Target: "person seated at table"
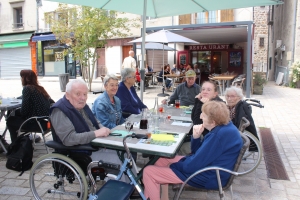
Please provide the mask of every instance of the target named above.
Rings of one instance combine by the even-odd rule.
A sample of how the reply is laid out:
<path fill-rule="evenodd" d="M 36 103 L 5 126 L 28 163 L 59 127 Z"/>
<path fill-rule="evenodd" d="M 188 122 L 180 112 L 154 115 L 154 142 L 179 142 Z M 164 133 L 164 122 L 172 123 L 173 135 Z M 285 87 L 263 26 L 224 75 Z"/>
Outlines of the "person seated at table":
<path fill-rule="evenodd" d="M 147 108 L 147 107 L 140 99 L 137 95 L 137 94 L 133 86 L 135 83 L 136 76 L 135 74 L 135 70 L 130 68 L 123 68 L 121 72 L 121 76 L 122 82 L 119 83 L 119 87 L 117 92 L 116 95 L 121 101 L 121 106 L 123 113 L 123 117 L 125 118 L 129 117 L 130 114 L 140 114 L 140 113 L 143 108 Z"/>
<path fill-rule="evenodd" d="M 52 126 L 55 131 L 60 143 L 64 144 L 66 146 L 71 146 L 78 145 L 89 144 L 93 139 L 101 137 L 106 137 L 110 134 L 110 129 L 103 126 L 95 117 L 89 107 L 86 103 L 88 96 L 88 88 L 85 82 L 81 79 L 76 79 L 66 84 L 66 91 L 65 95 L 52 106 L 50 110 L 50 117 Z M 117 164 L 122 164 L 117 154 L 116 150 L 102 148 L 97 151 L 90 154 L 90 152 L 85 152 L 90 155 L 93 161 L 97 161 L 102 160 L 105 162 L 109 162 Z M 121 178 L 125 182 L 125 176 Z"/>
<path fill-rule="evenodd" d="M 231 170 L 233 169 L 243 144 L 242 139 L 238 130 L 229 119 L 229 111 L 224 103 L 213 101 L 208 101 L 203 105 L 200 117 L 203 121 L 203 124 L 193 126 L 193 134 L 191 137 L 191 150 L 192 154 L 187 156 L 178 156 L 178 155 L 171 159 L 167 158 L 159 158 L 155 164 L 146 167 L 143 172 L 144 191 L 146 198 L 167 200 L 168 199 L 168 184 L 178 184 L 182 183 L 190 176 L 197 171 L 206 167 L 212 166 L 216 166 Z M 195 187 L 209 189 L 217 189 L 218 187 L 216 173 L 209 171 L 196 175 L 196 176 L 189 181 L 188 184 Z M 220 172 L 222 183 L 224 187 L 230 178 L 230 174 L 225 172 Z M 209 132 L 202 140 L 201 136 L 205 128 L 209 130 Z M 160 193 L 160 187 L 161 186 L 162 190 Z"/>
<path fill-rule="evenodd" d="M 242 89 L 238 87 L 232 86 L 228 88 L 227 87 L 224 93 L 227 104 L 228 110 L 229 108 L 230 118 L 235 126 L 239 128 L 240 123 L 243 116 L 244 117 L 250 122 L 250 125 L 245 129 L 254 135 L 257 139 L 259 139 L 255 125 L 254 121 L 251 114 L 251 108 L 249 104 L 247 102 L 243 101 L 244 98 Z M 252 142 L 254 141 L 250 140 L 250 144 L 249 151 L 257 151 L 257 146 Z"/>
<path fill-rule="evenodd" d="M 173 68 L 171 71 L 172 74 L 178 74 L 178 76 L 181 72 L 181 69 L 179 65 L 177 67 L 176 64 L 175 65 L 174 63 Z"/>
<path fill-rule="evenodd" d="M 167 92 L 168 90 L 169 92 L 172 85 L 172 81 L 171 79 L 166 77 L 167 76 L 164 76 L 165 84 Z M 168 68 L 169 70 L 168 65 L 165 65 L 159 74 L 160 77 L 163 77 L 163 75 L 166 75 L 170 74 L 170 70 L 169 72 Z"/>
<path fill-rule="evenodd" d="M 148 72 L 153 72 L 153 68 L 148 65 L 147 68 Z"/>
<path fill-rule="evenodd" d="M 203 106 L 205 102 L 212 101 L 219 101 L 225 103 L 218 95 L 218 92 L 216 82 L 206 81 L 202 83 L 201 91 L 195 98 L 194 106 L 192 110 L 191 117 L 191 119 L 193 123 L 193 125 L 198 125 L 203 123 L 202 119 L 198 117 L 201 115 L 202 111 L 202 106 Z M 189 133 L 189 134 L 186 135 L 186 138 L 178 153 L 180 155 L 189 155 L 191 152 L 190 144 L 191 146 L 190 140 L 191 142 L 191 136 L 193 132 L 192 128 Z M 205 128 L 201 136 L 205 136 L 209 131 Z"/>
<path fill-rule="evenodd" d="M 200 91 L 200 86 L 197 84 L 195 84 L 196 76 L 195 72 L 192 70 L 190 70 L 185 73 L 186 80 L 185 82 L 178 85 L 173 93 L 170 97 L 169 104 L 174 104 L 175 102 L 175 100 L 180 100 L 180 104 L 181 106 L 185 106 L 194 105 L 195 97 Z M 165 99 L 161 102 L 164 104 L 166 104 L 166 99 Z"/>
<path fill-rule="evenodd" d="M 102 125 L 110 129 L 111 129 L 125 122 L 124 118 L 122 116 L 121 102 L 119 98 L 115 96 L 118 90 L 118 79 L 115 75 L 111 74 L 107 74 L 104 78 L 103 82 L 105 90 L 102 94 L 98 96 L 94 102 L 92 107 L 92 111 L 96 118 L 100 121 Z"/>
<path fill-rule="evenodd" d="M 38 82 L 37 76 L 33 70 L 21 70 L 20 72 L 21 82 L 23 87 L 22 94 L 22 103 L 21 108 L 16 111 L 14 116 L 8 117 L 6 124 L 9 131 L 12 143 L 17 139 L 18 135 L 18 131 L 20 127 L 24 121 L 31 117 L 38 116 L 49 116 L 50 105 L 55 102 L 50 98 L 50 96 L 44 88 L 44 87 L 40 86 Z M 23 125 L 23 129 L 34 129 L 41 130 L 35 120 L 31 120 Z M 36 135 L 35 142 L 37 142 L 41 140 L 40 136 Z M 3 141 L 6 147 L 7 143 L 3 138 L 2 143 Z M 42 126 L 47 124 L 46 120 L 44 124 L 42 121 Z"/>
<path fill-rule="evenodd" d="M 194 64 L 194 70 L 196 74 L 196 83 L 199 84 L 200 84 L 201 78 L 201 72 L 198 65 L 196 64 Z"/>

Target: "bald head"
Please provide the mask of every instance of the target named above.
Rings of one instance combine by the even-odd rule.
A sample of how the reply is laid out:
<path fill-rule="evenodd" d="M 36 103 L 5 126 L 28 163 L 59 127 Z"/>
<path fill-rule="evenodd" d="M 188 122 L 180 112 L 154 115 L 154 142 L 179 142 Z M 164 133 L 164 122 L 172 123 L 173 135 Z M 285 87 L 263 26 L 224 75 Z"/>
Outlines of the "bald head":
<path fill-rule="evenodd" d="M 86 104 L 87 97 L 88 93 L 88 88 L 85 82 L 81 79 L 75 79 L 67 84 L 66 89 L 66 93 L 65 95 L 66 97 L 73 106 L 78 110 L 83 108 Z"/>
<path fill-rule="evenodd" d="M 129 56 L 134 57 L 134 55 L 135 55 L 133 50 L 130 50 L 129 52 Z"/>

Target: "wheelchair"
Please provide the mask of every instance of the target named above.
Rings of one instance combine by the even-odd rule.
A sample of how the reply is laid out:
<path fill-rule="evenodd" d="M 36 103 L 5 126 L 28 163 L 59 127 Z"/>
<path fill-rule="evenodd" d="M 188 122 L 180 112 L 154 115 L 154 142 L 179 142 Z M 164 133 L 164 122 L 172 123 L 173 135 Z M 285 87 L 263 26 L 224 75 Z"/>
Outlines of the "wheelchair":
<path fill-rule="evenodd" d="M 87 166 L 79 162 L 80 163 L 75 162 L 70 155 L 69 152 L 97 151 L 97 149 L 89 145 L 82 145 L 67 147 L 58 142 L 52 141 L 45 142 L 47 146 L 60 153 L 53 153 L 42 156 L 36 160 L 31 169 L 29 178 L 30 188 L 35 199 L 85 199 L 94 200 L 99 199 L 103 200 L 107 199 L 122 200 L 129 199 L 135 188 L 139 193 L 142 199 L 146 199 L 139 183 L 135 180 L 135 176 L 131 171 L 132 158 L 125 140 L 129 137 L 138 137 L 137 135 L 133 134 L 123 138 L 123 143 L 127 156 L 121 166 L 116 164 L 100 161 L 92 161 Z M 100 177 L 100 179 L 106 181 L 99 191 L 94 177 Z M 119 181 L 124 173 L 128 176 L 131 182 L 127 183 Z M 74 153 L 78 155 L 79 153 Z"/>

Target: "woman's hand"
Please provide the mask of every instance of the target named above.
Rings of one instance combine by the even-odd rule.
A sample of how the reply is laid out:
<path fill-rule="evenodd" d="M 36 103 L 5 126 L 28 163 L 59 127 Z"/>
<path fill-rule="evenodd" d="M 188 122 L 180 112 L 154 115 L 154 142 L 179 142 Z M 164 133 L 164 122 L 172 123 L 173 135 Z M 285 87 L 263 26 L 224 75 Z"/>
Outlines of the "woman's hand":
<path fill-rule="evenodd" d="M 204 130 L 204 128 L 203 124 L 199 124 L 201 125 L 194 125 L 193 128 L 193 138 L 195 139 L 199 138 Z"/>
<path fill-rule="evenodd" d="M 205 103 L 209 101 L 209 99 L 204 97 L 198 100 L 202 101 L 201 102 Z"/>
<path fill-rule="evenodd" d="M 110 129 L 109 129 L 105 127 L 104 127 L 102 128 L 101 128 L 97 130 L 94 131 L 96 138 L 99 137 L 107 137 L 110 133 Z"/>

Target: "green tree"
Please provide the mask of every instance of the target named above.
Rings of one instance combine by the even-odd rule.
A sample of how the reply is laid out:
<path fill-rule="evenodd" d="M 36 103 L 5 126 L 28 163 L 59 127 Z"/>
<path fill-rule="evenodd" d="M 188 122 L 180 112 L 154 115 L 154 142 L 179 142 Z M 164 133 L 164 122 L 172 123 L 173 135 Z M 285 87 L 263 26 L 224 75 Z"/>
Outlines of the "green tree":
<path fill-rule="evenodd" d="M 138 27 L 137 20 L 139 19 L 131 19 L 122 17 L 118 17 L 118 13 L 114 11 L 109 11 L 96 8 L 81 6 L 72 6 L 65 4 L 59 4 L 58 9 L 53 13 L 45 16 L 46 21 L 51 25 L 51 31 L 57 36 L 60 43 L 66 44 L 72 48 L 65 51 L 65 54 L 70 53 L 74 53 L 74 58 L 80 62 L 83 79 L 88 83 L 89 90 L 91 91 L 91 87 L 97 60 L 99 57 L 96 50 L 98 48 L 104 48 L 108 39 L 115 38 L 123 38 L 129 36 L 130 30 L 133 27 Z"/>

